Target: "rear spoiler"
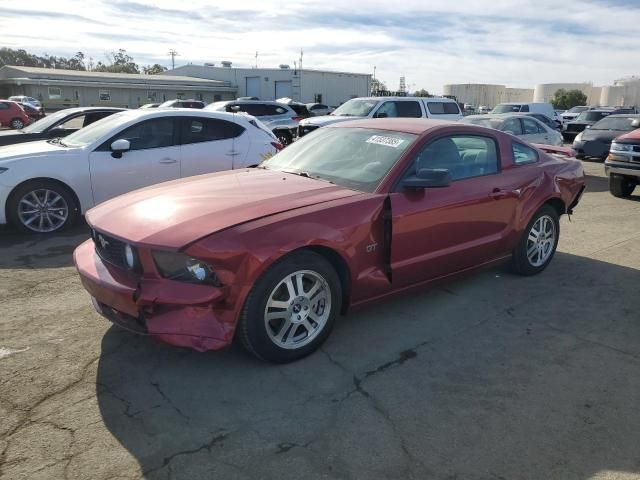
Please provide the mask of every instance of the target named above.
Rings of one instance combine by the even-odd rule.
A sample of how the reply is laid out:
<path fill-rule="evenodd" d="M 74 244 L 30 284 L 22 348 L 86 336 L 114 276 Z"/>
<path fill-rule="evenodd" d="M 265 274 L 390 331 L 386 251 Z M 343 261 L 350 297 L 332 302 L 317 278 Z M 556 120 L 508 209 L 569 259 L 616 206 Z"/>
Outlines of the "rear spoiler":
<path fill-rule="evenodd" d="M 533 146 L 547 153 L 559 155 L 569 157 L 576 157 L 576 153 L 573 149 L 566 147 L 555 146 L 539 144 L 533 144 Z"/>

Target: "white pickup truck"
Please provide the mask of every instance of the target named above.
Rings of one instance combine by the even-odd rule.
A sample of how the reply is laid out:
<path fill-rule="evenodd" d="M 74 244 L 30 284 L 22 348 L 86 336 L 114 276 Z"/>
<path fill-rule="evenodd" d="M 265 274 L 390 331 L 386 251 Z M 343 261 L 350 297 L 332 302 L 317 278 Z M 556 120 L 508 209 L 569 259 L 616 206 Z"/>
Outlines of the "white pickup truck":
<path fill-rule="evenodd" d="M 368 97 L 364 98 L 355 98 L 346 102 L 328 115 L 308 118 L 299 122 L 298 131 L 298 137 L 301 137 L 320 127 L 339 122 L 365 118 L 384 118 L 399 117 L 432 118 L 457 121 L 464 117 L 459 106 L 454 100 L 444 97 Z"/>

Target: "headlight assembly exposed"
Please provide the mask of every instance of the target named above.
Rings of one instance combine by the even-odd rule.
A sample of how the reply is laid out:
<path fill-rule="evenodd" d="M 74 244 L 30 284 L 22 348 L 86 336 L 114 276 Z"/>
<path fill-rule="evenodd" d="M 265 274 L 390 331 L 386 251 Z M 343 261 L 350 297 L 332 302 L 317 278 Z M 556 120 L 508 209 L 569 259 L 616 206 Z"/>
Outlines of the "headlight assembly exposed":
<path fill-rule="evenodd" d="M 207 263 L 180 253 L 157 251 L 153 251 L 153 256 L 159 273 L 165 278 L 178 281 L 219 286 L 219 282 L 215 273 Z"/>
<path fill-rule="evenodd" d="M 625 144 L 613 142 L 611 146 L 611 151 L 614 152 L 632 152 L 633 150 L 633 145 L 629 144 Z"/>

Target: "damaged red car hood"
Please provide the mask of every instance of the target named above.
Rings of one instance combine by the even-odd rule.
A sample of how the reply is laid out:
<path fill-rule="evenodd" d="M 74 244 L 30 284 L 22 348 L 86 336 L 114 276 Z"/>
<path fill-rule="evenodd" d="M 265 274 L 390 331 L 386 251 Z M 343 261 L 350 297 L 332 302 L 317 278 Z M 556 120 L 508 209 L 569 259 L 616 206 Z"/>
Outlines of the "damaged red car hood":
<path fill-rule="evenodd" d="M 197 176 L 165 183 L 132 192 L 107 201 L 88 211 L 86 217 L 89 224 L 97 230 L 134 243 L 175 248 L 179 248 L 215 232 L 259 218 L 310 205 L 356 195 L 361 193 L 318 180 L 281 172 L 261 169 L 247 169 Z"/>

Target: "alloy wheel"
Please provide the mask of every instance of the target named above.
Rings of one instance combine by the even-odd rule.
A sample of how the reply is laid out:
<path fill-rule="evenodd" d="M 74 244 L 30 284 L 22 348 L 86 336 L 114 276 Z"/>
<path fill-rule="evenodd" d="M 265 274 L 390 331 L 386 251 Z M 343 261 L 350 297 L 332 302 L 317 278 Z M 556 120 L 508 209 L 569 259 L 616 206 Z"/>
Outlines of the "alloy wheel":
<path fill-rule="evenodd" d="M 66 223 L 69 216 L 69 206 L 61 194 L 49 189 L 38 189 L 29 192 L 20 199 L 18 203 L 18 216 L 22 224 L 27 228 L 35 232 L 40 233 L 52 232 L 59 229 Z"/>
<path fill-rule="evenodd" d="M 536 220 L 530 229 L 527 240 L 526 253 L 529 263 L 534 267 L 539 267 L 545 264 L 552 254 L 554 249 L 556 238 L 556 231 L 555 224 L 552 218 L 547 215 L 543 215 Z"/>
<path fill-rule="evenodd" d="M 267 333 L 272 342 L 282 349 L 298 349 L 308 344 L 323 330 L 331 313 L 332 304 L 331 291 L 327 282 L 319 273 L 308 270 L 300 270 L 288 275 L 279 282 L 271 293 L 267 302 L 264 313 L 264 320 Z"/>

